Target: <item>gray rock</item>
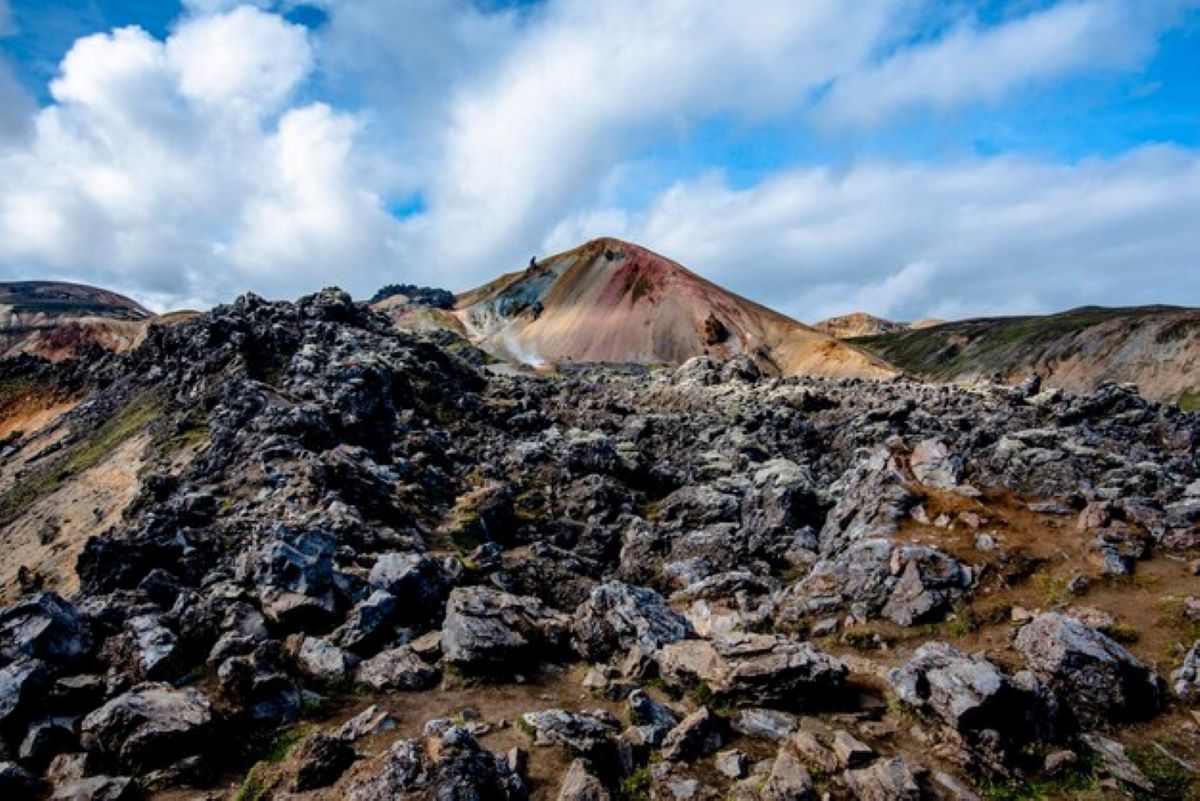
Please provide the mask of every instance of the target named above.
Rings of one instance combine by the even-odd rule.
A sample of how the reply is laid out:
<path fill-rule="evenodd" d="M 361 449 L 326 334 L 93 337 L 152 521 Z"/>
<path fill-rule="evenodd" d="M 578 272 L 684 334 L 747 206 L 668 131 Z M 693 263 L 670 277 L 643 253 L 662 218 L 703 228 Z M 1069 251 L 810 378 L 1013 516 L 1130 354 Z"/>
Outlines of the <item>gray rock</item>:
<path fill-rule="evenodd" d="M 380 556 L 370 572 L 368 580 L 372 588 L 385 591 L 395 599 L 395 609 L 402 619 L 414 621 L 436 620 L 440 613 L 448 590 L 443 569 L 439 561 L 425 554 L 401 553 L 387 553 Z"/>
<path fill-rule="evenodd" d="M 910 466 L 916 479 L 924 485 L 942 489 L 951 490 L 961 483 L 964 470 L 964 462 L 961 456 L 951 452 L 945 442 L 937 438 L 921 440 L 914 448 L 910 458 Z"/>
<path fill-rule="evenodd" d="M 734 634 L 707 641 L 683 641 L 662 647 L 657 660 L 662 678 L 680 688 L 690 688 L 702 682 L 718 697 L 736 699 L 750 704 L 803 706 L 826 702 L 841 689 L 848 671 L 845 665 L 805 643 L 775 635 L 755 634 Z"/>
<path fill-rule="evenodd" d="M 344 723 L 334 732 L 334 736 L 352 742 L 396 729 L 399 723 L 394 716 L 387 712 L 379 709 L 376 705 L 371 705 L 358 714 Z"/>
<path fill-rule="evenodd" d="M 44 785 L 40 779 L 18 764 L 10 761 L 0 761 L 0 797 L 15 799 L 36 798 L 42 794 Z"/>
<path fill-rule="evenodd" d="M 207 698 L 196 689 L 176 689 L 164 684 L 140 684 L 108 702 L 87 716 L 82 723 L 82 743 L 85 749 L 119 760 L 121 764 L 137 769 L 161 766 L 205 749 L 211 728 L 212 716 Z"/>
<path fill-rule="evenodd" d="M 806 730 L 800 730 L 795 733 L 789 742 L 791 748 L 809 765 L 825 774 L 834 774 L 841 766 L 837 754 L 830 748 L 821 742 L 815 734 Z"/>
<path fill-rule="evenodd" d="M 45 693 L 52 684 L 52 673 L 43 662 L 23 656 L 0 668 L 0 729 L 18 729 L 21 722 L 26 719 L 29 713 L 39 708 Z"/>
<path fill-rule="evenodd" d="M 986 659 L 969 656 L 942 642 L 930 642 L 921 646 L 905 664 L 889 672 L 889 682 L 900 701 L 918 712 L 935 718 L 955 731 L 962 733 L 994 730 L 1023 741 L 1031 730 L 1030 721 L 1035 717 L 1049 718 L 1049 713 L 1041 708 L 1038 696 L 1020 687 Z"/>
<path fill-rule="evenodd" d="M 576 650 L 584 659 L 594 662 L 607 660 L 617 653 L 623 653 L 636 645 L 644 653 L 652 655 L 663 645 L 684 639 L 691 634 L 691 627 L 687 620 L 672 610 L 661 596 L 652 590 L 617 582 L 610 582 L 596 587 L 586 602 L 575 613 L 573 628 L 573 642 Z"/>
<path fill-rule="evenodd" d="M 636 727 L 643 742 L 653 747 L 660 746 L 668 733 L 678 725 L 679 721 L 675 714 L 665 706 L 655 702 L 644 690 L 638 689 L 631 693 L 628 700 L 630 722 Z"/>
<path fill-rule="evenodd" d="M 541 745 L 561 745 L 574 755 L 590 760 L 593 765 L 611 766 L 615 763 L 616 749 L 614 739 L 619 729 L 617 721 L 608 713 L 601 711 L 572 712 L 562 709 L 550 709 L 523 714 L 521 719 L 524 726 L 532 732 L 535 742 Z"/>
<path fill-rule="evenodd" d="M 349 801 L 373 801 L 384 798 L 485 799 L 492 801 L 524 801 L 527 797 L 527 790 L 519 776 L 515 774 L 504 757 L 493 754 L 482 748 L 471 734 L 461 727 L 450 727 L 427 750 L 414 740 L 398 740 L 379 761 L 375 770 L 356 773 L 342 794 Z"/>
<path fill-rule="evenodd" d="M 810 801 L 816 798 L 813 781 L 809 772 L 795 755 L 785 748 L 779 751 L 772 765 L 770 773 L 762 787 L 760 794 L 763 801 Z"/>
<path fill-rule="evenodd" d="M 301 671 L 306 675 L 320 682 L 333 683 L 343 681 L 352 674 L 358 661 L 357 657 L 322 638 L 314 637 L 304 637 L 296 653 L 296 661 Z"/>
<path fill-rule="evenodd" d="M 1200 640 L 1197 640 L 1185 656 L 1180 668 L 1172 673 L 1172 679 L 1174 691 L 1179 698 L 1189 703 L 1200 700 Z"/>
<path fill-rule="evenodd" d="M 558 801 L 610 801 L 611 796 L 600 779 L 590 773 L 586 762 L 581 759 L 575 759 L 571 764 L 565 774 L 561 783 L 557 797 Z"/>
<path fill-rule="evenodd" d="M 702 707 L 686 717 L 668 734 L 663 743 L 662 752 L 664 759 L 671 761 L 691 761 L 710 754 L 720 748 L 724 741 L 722 731 L 725 724 L 706 707 Z"/>
<path fill-rule="evenodd" d="M 519 596 L 479 586 L 456 588 L 451 592 L 442 629 L 442 649 L 446 660 L 460 669 L 479 672 L 519 670 L 533 659 L 541 661 L 554 657 L 562 648 L 568 624 L 566 617 L 550 611 L 536 597 Z"/>
<path fill-rule="evenodd" d="M 391 640 L 395 634 L 394 622 L 397 616 L 397 605 L 395 597 L 385 591 L 376 589 L 368 597 L 354 606 L 343 623 L 330 636 L 331 641 L 343 648 L 360 655 L 368 655 L 377 647 Z"/>
<path fill-rule="evenodd" d="M 743 752 L 736 750 L 718 752 L 714 760 L 714 766 L 718 772 L 730 779 L 736 780 L 744 778 L 747 774 L 749 762 L 748 757 Z"/>
<path fill-rule="evenodd" d="M 1097 759 L 1103 772 L 1123 783 L 1152 794 L 1155 790 L 1152 783 L 1145 775 L 1129 758 L 1123 745 L 1115 741 L 1094 733 L 1081 735 L 1081 739 Z"/>
<path fill-rule="evenodd" d="M 94 776 L 75 780 L 56 786 L 51 796 L 51 801 L 132 801 L 140 795 L 135 784 L 130 777 Z"/>
<path fill-rule="evenodd" d="M 171 630 L 162 625 L 158 615 L 140 615 L 132 618 L 126 623 L 126 629 L 130 636 L 135 650 L 138 674 L 145 680 L 159 680 L 168 678 L 179 671 L 178 639 Z"/>
<path fill-rule="evenodd" d="M 746 708 L 739 711 L 730 724 L 734 731 L 749 737 L 773 740 L 779 742 L 785 741 L 797 730 L 798 724 L 795 716 L 781 711 L 763 708 Z"/>
<path fill-rule="evenodd" d="M 412 691 L 428 689 L 437 683 L 439 676 L 439 670 L 425 662 L 408 645 L 382 652 L 360 664 L 356 674 L 356 680 L 379 691 L 395 690 Z"/>
<path fill-rule="evenodd" d="M 844 730 L 839 730 L 833 735 L 832 748 L 841 767 L 853 769 L 861 767 L 873 760 L 875 755 L 873 750 Z"/>
<path fill-rule="evenodd" d="M 22 599 L 0 610 L 0 655 L 9 661 L 23 657 L 31 657 L 57 664 L 71 664 L 88 655 L 95 642 L 88 623 L 73 605 L 52 592 L 42 592 Z"/>
<path fill-rule="evenodd" d="M 1045 613 L 1021 629 L 1015 641 L 1016 648 L 1024 657 L 1029 668 L 1037 677 L 1065 699 L 1074 715 L 1082 722 L 1092 724 L 1148 717 L 1156 712 L 1160 704 L 1159 679 L 1125 648 L 1107 636 L 1074 619 L 1058 613 Z"/>
<path fill-rule="evenodd" d="M 845 783 L 859 801 L 920 801 L 922 792 L 915 773 L 907 760 L 902 757 L 896 757 L 878 761 L 868 767 L 857 770 L 848 770 L 842 775 Z"/>
<path fill-rule="evenodd" d="M 292 788 L 299 793 L 328 786 L 337 781 L 340 777 L 358 758 L 353 748 L 347 740 L 316 733 L 302 744 L 296 757 L 298 765 Z"/>

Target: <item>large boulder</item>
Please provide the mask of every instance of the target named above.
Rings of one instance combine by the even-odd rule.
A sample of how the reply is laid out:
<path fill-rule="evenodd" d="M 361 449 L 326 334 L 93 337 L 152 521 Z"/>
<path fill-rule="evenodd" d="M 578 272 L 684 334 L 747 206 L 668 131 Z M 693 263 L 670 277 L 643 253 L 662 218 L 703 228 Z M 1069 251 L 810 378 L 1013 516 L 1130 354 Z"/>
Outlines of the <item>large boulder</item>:
<path fill-rule="evenodd" d="M 370 572 L 368 580 L 372 588 L 386 592 L 394 598 L 397 617 L 407 622 L 422 623 L 435 620 L 440 617 L 448 590 L 446 575 L 439 561 L 425 554 L 407 553 L 386 553 L 379 557 Z"/>
<path fill-rule="evenodd" d="M 662 677 L 669 683 L 685 689 L 703 684 L 718 698 L 735 699 L 743 703 L 768 706 L 780 705 L 810 707 L 826 703 L 841 690 L 849 670 L 843 663 L 819 651 L 806 642 L 800 642 L 777 635 L 738 633 L 707 640 L 687 640 L 663 646 L 656 660 Z"/>
<path fill-rule="evenodd" d="M 41 707 L 46 693 L 53 681 L 53 673 L 42 661 L 24 657 L 0 668 L 0 734 L 19 733 L 29 716 Z"/>
<path fill-rule="evenodd" d="M 1039 712 L 1038 696 L 1020 687 L 991 662 L 985 659 L 964 654 L 943 641 L 923 644 L 904 665 L 889 672 L 889 681 L 899 700 L 913 710 L 936 719 L 960 733 L 989 730 L 1020 736 L 1028 733 L 1027 724 L 1031 713 Z"/>
<path fill-rule="evenodd" d="M 613 581 L 596 587 L 589 598 L 576 612 L 572 631 L 574 647 L 581 657 L 592 662 L 604 661 L 635 646 L 645 654 L 652 655 L 663 645 L 683 640 L 691 634 L 691 627 L 685 618 L 673 611 L 662 597 L 652 590 Z"/>
<path fill-rule="evenodd" d="M 843 775 L 843 779 L 854 795 L 860 801 L 919 801 L 924 797 L 921 786 L 920 777 L 923 771 L 917 770 L 903 757 L 896 757 L 879 761 L 868 767 L 856 770 L 847 770 Z"/>
<path fill-rule="evenodd" d="M 592 765 L 610 768 L 614 766 L 617 752 L 615 738 L 619 730 L 618 721 L 611 715 L 601 710 L 588 710 L 577 712 L 555 708 L 526 713 L 521 718 L 520 725 L 532 734 L 536 743 L 540 745 L 557 745 L 565 748 L 573 755 L 587 759 Z"/>
<path fill-rule="evenodd" d="M 442 629 L 442 651 L 447 662 L 462 670 L 471 672 L 512 671 L 557 655 L 563 650 L 569 619 L 548 609 L 535 597 L 514 595 L 480 586 L 457 588 L 450 593 Z"/>
<path fill-rule="evenodd" d="M 53 592 L 42 592 L 22 599 L 0 611 L 0 656 L 7 660 L 13 660 L 23 656 L 32 657 L 59 664 L 71 664 L 87 656 L 92 650 L 94 639 L 88 623 L 74 606 Z"/>
<path fill-rule="evenodd" d="M 1091 725 L 1100 725 L 1109 722 L 1150 717 L 1157 711 L 1161 702 L 1158 676 L 1147 668 L 1130 652 L 1111 638 L 1075 619 L 1059 613 L 1046 613 L 1037 617 L 1019 632 L 1014 644 L 1033 673 L 1067 701 L 1068 707 L 1081 722 Z"/>
<path fill-rule="evenodd" d="M 437 683 L 439 676 L 439 671 L 419 657 L 409 645 L 383 651 L 358 666 L 356 680 L 378 691 L 398 690 L 414 691 L 427 689 Z"/>
<path fill-rule="evenodd" d="M 388 752 L 378 759 L 374 770 L 357 775 L 339 796 L 351 801 L 374 801 L 387 798 L 441 799 L 486 799 L 490 801 L 524 801 L 528 795 L 523 782 L 504 758 L 485 750 L 465 728 L 451 727 L 426 745 L 410 740 L 397 740 Z"/>
<path fill-rule="evenodd" d="M 1200 640 L 1197 640 L 1185 656 L 1180 668 L 1172 673 L 1173 688 L 1177 696 L 1186 702 L 1193 703 L 1200 700 Z"/>
<path fill-rule="evenodd" d="M 161 766 L 205 750 L 214 719 L 207 698 L 196 689 L 175 689 L 166 684 L 148 683 L 139 685 L 106 703 L 83 719 L 81 730 L 83 748 L 133 769 L 143 769 Z"/>
<path fill-rule="evenodd" d="M 952 452 L 945 442 L 937 437 L 920 441 L 914 448 L 910 457 L 910 467 L 917 480 L 924 485 L 941 489 L 952 490 L 961 483 L 964 468 L 964 462 L 961 456 Z"/>

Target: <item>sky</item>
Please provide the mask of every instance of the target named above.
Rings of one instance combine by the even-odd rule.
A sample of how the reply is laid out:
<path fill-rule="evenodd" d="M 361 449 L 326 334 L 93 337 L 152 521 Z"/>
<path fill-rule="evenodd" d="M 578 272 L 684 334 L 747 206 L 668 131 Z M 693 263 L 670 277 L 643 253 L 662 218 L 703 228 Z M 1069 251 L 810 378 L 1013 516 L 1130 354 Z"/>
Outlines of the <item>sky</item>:
<path fill-rule="evenodd" d="M 1050 312 L 1083 305 L 1200 304 L 1200 0 L 591 0 L 0 0 L 0 280 L 43 278 L 82 281 L 121 291 L 158 310 L 208 307 L 249 291 L 284 299 L 336 284 L 363 298 L 385 283 L 421 283 L 460 291 L 596 236 L 616 236 L 645 245 L 744 295 L 807 321 L 861 309 L 896 319 Z"/>

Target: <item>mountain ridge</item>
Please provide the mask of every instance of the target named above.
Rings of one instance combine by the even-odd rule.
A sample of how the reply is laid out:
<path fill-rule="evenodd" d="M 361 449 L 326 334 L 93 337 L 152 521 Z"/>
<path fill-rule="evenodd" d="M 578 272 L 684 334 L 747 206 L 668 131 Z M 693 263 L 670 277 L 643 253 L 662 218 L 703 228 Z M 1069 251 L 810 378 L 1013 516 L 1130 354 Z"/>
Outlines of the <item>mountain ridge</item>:
<path fill-rule="evenodd" d="M 883 361 L 825 335 L 774 310 L 726 290 L 676 262 L 638 245 L 606 236 L 531 264 L 526 270 L 503 274 L 493 281 L 458 295 L 455 313 L 474 343 L 489 351 L 535 365 L 559 361 L 668 363 L 676 365 L 699 355 L 722 360 L 747 355 L 763 368 L 781 375 L 805 374 L 872 377 L 886 377 L 895 373 Z"/>

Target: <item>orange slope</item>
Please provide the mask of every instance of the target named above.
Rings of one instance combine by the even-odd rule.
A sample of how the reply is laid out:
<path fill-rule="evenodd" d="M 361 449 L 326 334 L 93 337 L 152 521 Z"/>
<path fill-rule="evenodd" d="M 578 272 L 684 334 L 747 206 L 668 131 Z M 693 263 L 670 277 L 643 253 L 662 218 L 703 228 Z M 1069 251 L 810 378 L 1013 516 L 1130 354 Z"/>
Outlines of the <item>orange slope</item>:
<path fill-rule="evenodd" d="M 501 356 L 533 364 L 544 362 L 628 362 L 677 364 L 695 356 L 707 355 L 719 360 L 746 353 L 770 372 L 838 376 L 887 377 L 895 372 L 881 360 L 713 284 L 676 263 L 639 246 L 608 238 L 593 241 L 459 296 L 456 314 L 475 343 Z"/>

